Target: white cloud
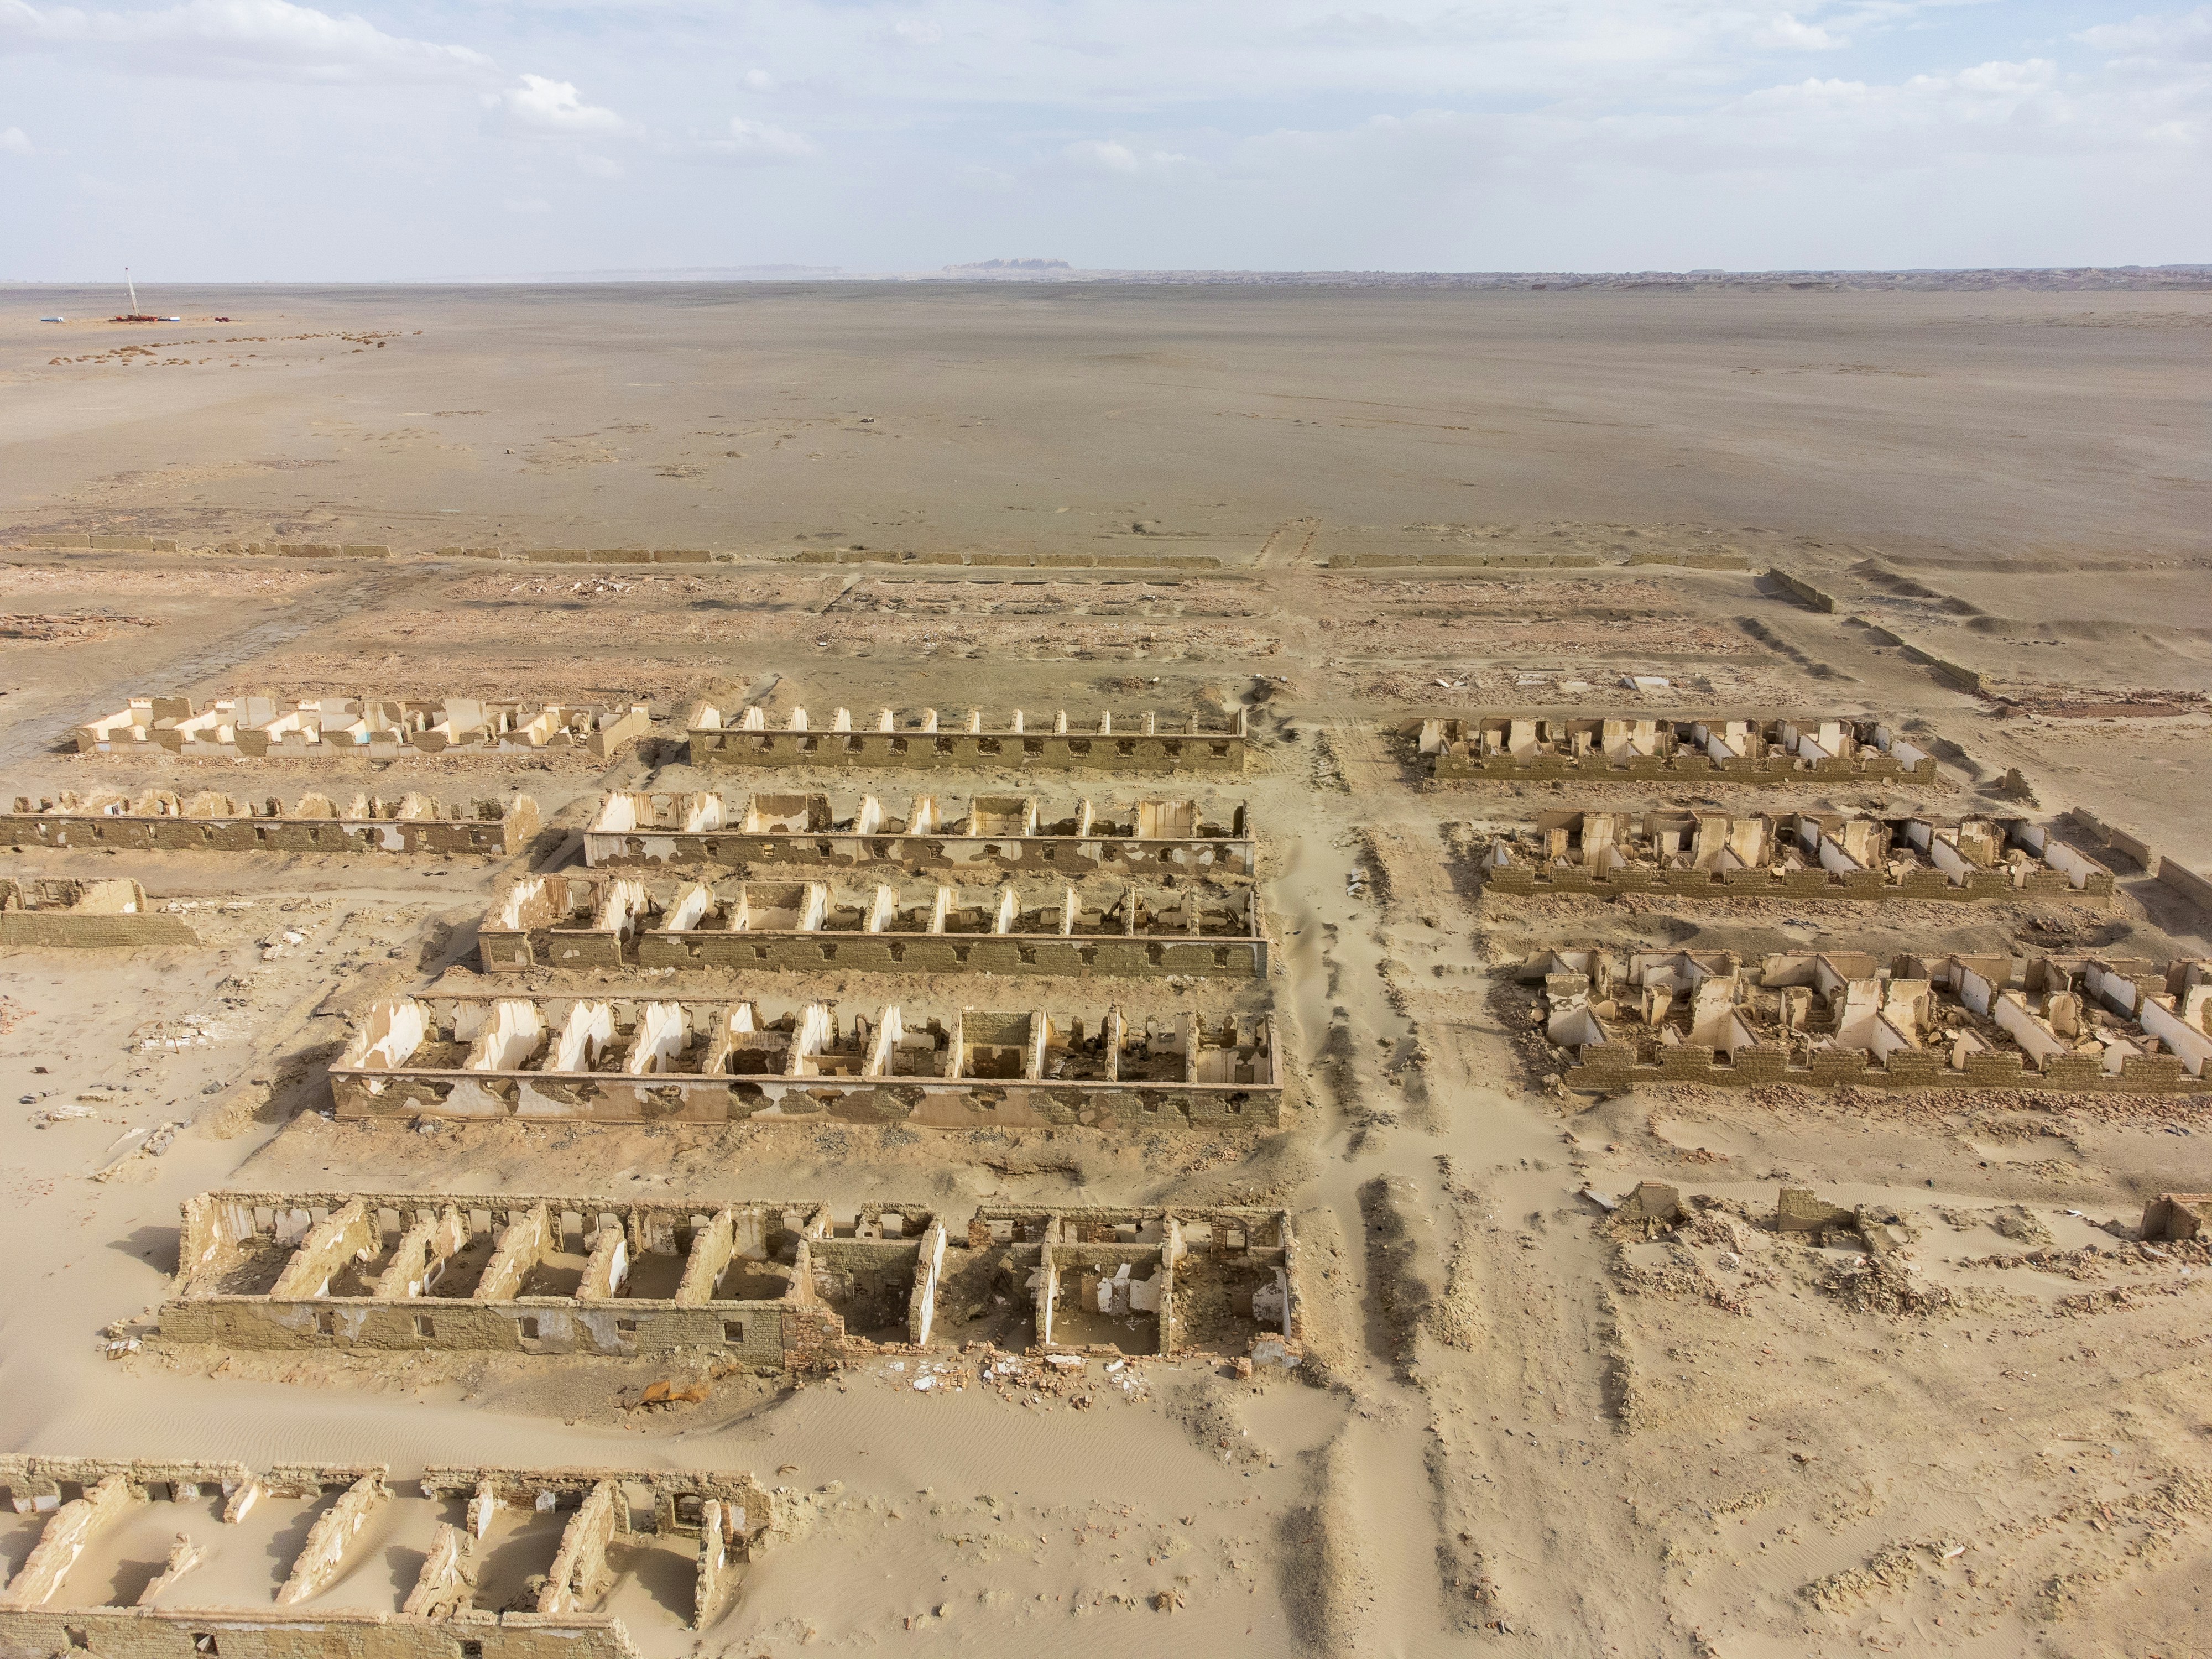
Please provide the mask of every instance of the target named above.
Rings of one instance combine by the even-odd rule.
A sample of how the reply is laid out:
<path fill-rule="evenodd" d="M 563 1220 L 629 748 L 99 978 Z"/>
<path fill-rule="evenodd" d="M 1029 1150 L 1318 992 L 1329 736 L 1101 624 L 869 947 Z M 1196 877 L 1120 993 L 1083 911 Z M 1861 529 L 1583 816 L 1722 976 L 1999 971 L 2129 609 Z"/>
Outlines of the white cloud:
<path fill-rule="evenodd" d="M 890 33 L 893 38 L 906 46 L 933 46 L 942 41 L 944 32 L 940 24 L 928 19 L 901 19 L 891 25 Z"/>
<path fill-rule="evenodd" d="M 358 15 L 337 16 L 284 0 L 194 0 L 166 9 L 128 11 L 89 11 L 63 6 L 40 8 L 25 0 L 0 0 L 0 51 L 42 51 L 105 60 L 143 71 L 172 75 L 364 83 L 480 80 L 495 70 L 491 59 L 469 48 L 412 40 L 387 33 Z"/>
<path fill-rule="evenodd" d="M 2162 59 L 2172 64 L 2212 62 L 2212 6 L 2201 6 L 2185 14 L 2141 15 L 2125 22 L 2098 26 L 2081 32 L 2073 37 L 2093 48 L 2125 58 Z"/>
<path fill-rule="evenodd" d="M 10 126 L 0 131 L 0 154 L 27 155 L 33 153 L 33 146 L 27 134 L 21 127 Z"/>
<path fill-rule="evenodd" d="M 1820 26 L 1802 21 L 1790 13 L 1778 15 L 1753 35 L 1758 45 L 1775 49 L 1823 51 L 1837 50 L 1847 45 L 1847 41 Z"/>
<path fill-rule="evenodd" d="M 702 141 L 694 148 L 701 153 L 739 160 L 768 161 L 796 160 L 816 155 L 817 146 L 801 133 L 735 115 L 729 119 L 726 137 Z"/>
<path fill-rule="evenodd" d="M 578 88 L 573 83 L 525 72 L 520 86 L 507 90 L 487 100 L 502 110 L 516 125 L 536 131 L 573 136 L 621 134 L 629 131 L 629 124 L 613 110 L 583 103 Z"/>
<path fill-rule="evenodd" d="M 1141 150 L 1115 141 L 1085 140 L 1069 144 L 1060 152 L 1067 161 L 1087 169 L 1111 175 L 1132 177 L 1145 173 L 1164 172 L 1190 165 L 1191 157 L 1162 149 Z"/>

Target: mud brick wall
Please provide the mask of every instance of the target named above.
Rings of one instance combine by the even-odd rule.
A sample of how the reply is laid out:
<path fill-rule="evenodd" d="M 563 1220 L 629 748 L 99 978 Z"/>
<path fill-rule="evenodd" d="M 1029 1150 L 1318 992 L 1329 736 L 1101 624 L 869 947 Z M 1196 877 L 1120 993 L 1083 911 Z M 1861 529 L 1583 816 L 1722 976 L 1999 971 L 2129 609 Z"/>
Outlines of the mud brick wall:
<path fill-rule="evenodd" d="M 707 1349 L 763 1370 L 815 1361 L 823 1352 L 842 1350 L 843 1322 L 828 1308 L 772 1302 L 724 1303 L 695 1306 L 628 1297 L 583 1305 L 566 1297 L 484 1303 L 431 1296 L 399 1300 L 324 1297 L 278 1301 L 252 1297 L 180 1297 L 163 1305 L 160 1328 L 165 1340 L 258 1351 L 374 1350 L 395 1352 L 465 1351 L 640 1358 L 687 1348 Z M 526 1336 L 526 1321 L 534 1321 L 538 1336 Z"/>
<path fill-rule="evenodd" d="M 132 850 L 364 854 L 381 852 L 427 854 L 497 854 L 508 856 L 525 850 L 537 833 L 539 820 L 534 808 L 526 814 L 511 814 L 503 820 L 469 819 L 352 820 L 270 818 L 199 819 L 173 817 L 68 816 L 55 814 L 0 815 L 0 845 L 63 848 L 112 848 Z"/>
<path fill-rule="evenodd" d="M 1115 1127 L 1273 1128 L 1280 1123 L 1280 1088 L 1270 1086 L 1218 1089 L 957 1083 L 927 1088 L 911 1079 L 844 1083 L 822 1079 L 748 1080 L 675 1074 L 556 1084 L 529 1073 L 420 1074 L 334 1071 L 330 1074 L 339 1118 L 527 1117 L 538 1121 L 723 1122 L 777 1106 L 781 1117 L 867 1122 L 903 1121 L 937 1127 L 1111 1126 Z"/>
<path fill-rule="evenodd" d="M 2079 903 L 2111 899 L 2114 879 L 2109 872 L 2092 872 L 2084 888 L 2075 889 L 2063 871 L 2036 870 L 2017 888 L 2005 872 L 1973 870 L 1964 884 L 1954 885 L 1938 871 L 1916 870 L 1899 881 L 1892 881 L 1880 870 L 1839 873 L 1811 868 L 1778 873 L 1759 868 L 1720 872 L 1628 866 L 1601 877 L 1583 868 L 1545 869 L 1510 866 L 1481 872 L 1484 884 L 1499 893 L 1520 896 L 1586 895 L 1608 898 L 1628 893 L 1654 893 L 1687 897 L 1769 897 L 1794 900 L 1823 898 L 1875 902 L 1904 899 L 1963 902 L 2039 899 Z"/>
<path fill-rule="evenodd" d="M 649 932 L 640 937 L 638 963 L 647 968 L 764 969 L 793 971 L 842 970 L 891 973 L 982 973 L 1012 976 L 1030 975 L 1150 977 L 1175 975 L 1218 977 L 1262 977 L 1266 972 L 1265 941 L 1074 936 L 837 934 L 814 933 L 764 938 L 744 933 Z M 547 965 L 596 965 L 550 958 Z"/>
<path fill-rule="evenodd" d="M 447 1620 L 411 1619 L 395 1613 L 320 1611 L 292 1618 L 251 1608 L 225 1607 L 204 1611 L 101 1607 L 0 1611 L 0 1644 L 27 1655 L 87 1650 L 104 1659 L 206 1659 L 212 1651 L 224 1659 L 460 1659 L 462 1641 L 480 1644 L 483 1659 L 636 1659 L 636 1650 L 618 1620 L 594 1615 L 481 1614 Z"/>
<path fill-rule="evenodd" d="M 198 944 L 198 934 L 182 917 L 160 913 L 79 915 L 64 909 L 0 911 L 0 946 L 75 948 L 151 948 Z"/>
<path fill-rule="evenodd" d="M 1941 1050 L 1899 1051 L 1881 1065 L 1861 1049 L 1829 1048 L 1813 1051 L 1808 1066 L 1790 1066 L 1778 1046 L 1763 1045 L 1738 1050 L 1733 1063 L 1701 1047 L 1687 1044 L 1664 1050 L 1658 1064 L 1638 1064 L 1625 1042 L 1585 1048 L 1585 1060 L 1564 1073 L 1565 1085 L 1577 1091 L 1613 1093 L 1643 1084 L 1680 1083 L 1710 1086 L 1752 1086 L 1784 1083 L 1820 1089 L 1853 1087 L 1890 1089 L 1994 1090 L 2042 1089 L 2057 1092 L 2212 1096 L 2212 1077 L 2190 1078 L 2178 1056 L 2167 1054 L 2130 1056 L 2118 1074 L 2106 1074 L 2098 1055 L 2066 1054 L 2055 1057 L 2037 1071 L 2017 1052 L 1986 1051 L 1968 1056 L 1962 1069 L 1952 1070 Z"/>
<path fill-rule="evenodd" d="M 1242 773 L 1246 764 L 1247 738 L 1235 733 L 1096 734 L 747 731 L 735 728 L 701 728 L 689 732 L 689 762 L 695 768 L 838 768 L 917 770 L 1010 769 L 1131 773 L 1152 775 Z"/>
<path fill-rule="evenodd" d="M 1249 876 L 1253 871 L 1253 842 L 1248 839 L 1211 838 L 1149 841 L 1097 837 L 989 837 L 973 840 L 945 836 L 862 836 L 833 833 L 745 835 L 727 831 L 697 834 L 644 830 L 585 834 L 586 864 L 593 867 L 662 864 L 705 866 L 761 872 L 793 866 L 866 868 L 888 864 L 918 872 L 974 868 L 1010 872 L 1055 873 L 1074 879 L 1103 873 L 1133 875 L 1158 872 Z"/>

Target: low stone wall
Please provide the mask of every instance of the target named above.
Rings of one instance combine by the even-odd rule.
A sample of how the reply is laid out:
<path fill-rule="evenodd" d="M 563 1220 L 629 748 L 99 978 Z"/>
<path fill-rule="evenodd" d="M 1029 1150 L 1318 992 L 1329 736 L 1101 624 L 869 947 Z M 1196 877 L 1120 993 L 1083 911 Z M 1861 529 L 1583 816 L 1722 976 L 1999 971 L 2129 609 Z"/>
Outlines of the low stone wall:
<path fill-rule="evenodd" d="M 2180 865 L 2170 857 L 2161 857 L 2157 866 L 2157 879 L 2208 913 L 2212 915 L 2212 880 Z"/>
<path fill-rule="evenodd" d="M 1766 573 L 1767 576 L 1802 603 L 1816 611 L 1832 614 L 1838 607 L 1833 596 L 1808 582 L 1778 568 L 1771 568 Z"/>
<path fill-rule="evenodd" d="M 1325 566 L 1330 570 L 1393 568 L 1596 568 L 1603 562 L 1596 556 L 1578 554 L 1443 552 L 1422 554 L 1371 553 L 1333 555 Z"/>
<path fill-rule="evenodd" d="M 21 538 L 21 545 L 37 550 L 161 552 L 173 553 L 179 550 L 175 538 L 116 535 L 94 535 L 88 532 L 59 532 L 28 535 Z"/>
<path fill-rule="evenodd" d="M 1001 568 L 1212 570 L 1221 568 L 1224 562 L 1217 556 L 1169 553 L 1127 555 L 950 551 L 916 553 L 842 549 L 805 550 L 780 562 L 794 564 L 863 564 Z"/>

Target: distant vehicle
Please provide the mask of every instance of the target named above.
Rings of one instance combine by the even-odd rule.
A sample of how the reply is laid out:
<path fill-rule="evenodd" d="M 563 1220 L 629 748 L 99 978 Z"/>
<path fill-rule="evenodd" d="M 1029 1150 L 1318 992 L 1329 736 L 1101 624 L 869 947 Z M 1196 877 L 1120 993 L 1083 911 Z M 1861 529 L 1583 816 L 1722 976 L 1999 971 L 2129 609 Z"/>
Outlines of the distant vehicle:
<path fill-rule="evenodd" d="M 43 323 L 64 323 L 67 320 L 64 317 L 58 315 L 42 316 L 39 320 Z"/>

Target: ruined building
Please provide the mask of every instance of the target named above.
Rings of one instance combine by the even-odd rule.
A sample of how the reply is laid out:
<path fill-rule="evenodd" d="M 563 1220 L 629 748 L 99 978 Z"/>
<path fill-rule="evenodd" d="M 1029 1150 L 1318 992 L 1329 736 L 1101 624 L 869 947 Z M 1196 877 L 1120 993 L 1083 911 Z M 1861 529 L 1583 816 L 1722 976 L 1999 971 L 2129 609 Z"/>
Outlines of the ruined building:
<path fill-rule="evenodd" d="M 912 1204 L 865 1204 L 842 1221 L 820 1202 L 640 1200 L 607 1197 L 332 1193 L 208 1193 L 185 1203 L 178 1278 L 161 1315 L 161 1340 L 237 1349 L 445 1350 L 628 1357 L 704 1350 L 754 1370 L 821 1370 L 881 1346 L 952 1347 L 976 1339 L 1018 1352 L 1203 1352 L 1293 1364 L 1303 1346 L 1303 1317 L 1290 1220 L 1279 1211 L 1232 1206 L 1119 1207 L 985 1206 L 961 1226 Z"/>
<path fill-rule="evenodd" d="M 1541 713 L 1497 713 L 1462 719 L 1430 719 L 1419 723 L 1416 745 L 1437 781 L 1645 780 L 1685 783 L 1832 784 L 1887 781 L 1932 785 L 1938 780 L 1936 758 L 1885 724 L 1871 719 L 1680 718 L 1631 714 L 1612 716 L 1566 716 Z"/>
<path fill-rule="evenodd" d="M 927 795 L 914 797 L 902 815 L 893 815 L 874 794 L 861 797 L 849 814 L 840 814 L 823 794 L 755 794 L 740 802 L 710 792 L 673 795 L 620 791 L 608 794 L 584 836 L 587 866 L 676 865 L 750 870 L 798 865 L 949 869 L 967 866 L 1073 877 L 1087 874 L 1251 876 L 1255 845 L 1243 805 L 1234 807 L 1226 823 L 1212 821 L 1197 801 L 1149 799 L 1101 809 L 1081 799 L 1066 816 L 1050 816 L 1036 796 L 975 796 L 963 806 Z"/>
<path fill-rule="evenodd" d="M 550 967 L 584 969 L 689 968 L 1079 975 L 1265 977 L 1268 947 L 1254 888 L 1193 883 L 1164 890 L 1110 881 L 1024 891 L 1011 883 L 978 890 L 939 884 L 738 883 L 721 886 L 605 874 L 523 876 L 508 884 L 478 927 L 479 962 L 488 973 Z"/>
<path fill-rule="evenodd" d="M 416 1483 L 391 1484 L 387 1465 L 286 1464 L 258 1472 L 237 1462 L 104 1459 L 0 1455 L 0 1478 L 15 1518 L 9 1559 L 22 1563 L 0 1592 L 0 1646 L 21 1653 L 87 1653 L 133 1659 L 636 1659 L 629 1626 L 705 1629 L 730 1608 L 738 1563 L 755 1558 L 790 1530 L 787 1499 L 745 1473 L 432 1467 Z M 394 1577 L 394 1560 L 420 1559 L 403 1595 Z"/>
<path fill-rule="evenodd" d="M 134 796 L 111 790 L 41 799 L 15 798 L 14 812 L 0 817 L 0 846 L 108 848 L 129 850 L 512 855 L 528 848 L 542 825 L 536 801 L 527 795 L 448 805 L 413 792 L 396 801 L 358 794 L 345 801 L 309 793 L 289 809 L 273 797 L 258 805 L 206 790 L 185 796 L 155 788 Z"/>
<path fill-rule="evenodd" d="M 1517 895 L 1661 893 L 1686 896 L 1973 900 L 2030 897 L 2081 902 L 2109 899 L 2114 888 L 2112 872 L 2039 825 L 2023 819 L 1965 819 L 1952 823 L 1922 817 L 1881 817 L 1838 812 L 1803 812 L 1753 815 L 1662 808 L 1637 812 L 1547 811 L 1528 825 L 1492 835 L 1478 855 L 1483 882 L 1495 892 Z"/>
<path fill-rule="evenodd" d="M 384 759 L 408 753 L 523 751 L 579 747 L 595 757 L 605 758 L 650 729 L 649 709 L 643 704 L 624 708 L 503 702 L 453 697 L 440 702 L 324 696 L 296 700 L 251 696 L 198 703 L 179 697 L 132 698 L 125 708 L 75 728 L 72 735 L 80 753 L 108 753 L 147 745 L 185 757 L 329 757 L 341 753 Z"/>
<path fill-rule="evenodd" d="M 1546 1036 L 1577 1057 L 1565 1078 L 1570 1088 L 1613 1092 L 1642 1082 L 2008 1089 L 2212 1094 L 2212 961 L 2178 961 L 2161 969 L 2145 960 L 2111 957 L 1896 956 L 1842 951 L 1767 954 L 1753 967 L 1730 952 L 1655 950 L 1618 958 L 1602 951 L 1550 951 L 1528 959 L 1521 977 L 1544 984 Z"/>
<path fill-rule="evenodd" d="M 726 726 L 718 708 L 702 705 L 689 723 L 689 757 L 694 767 L 814 767 L 951 769 L 1014 769 L 1162 774 L 1243 772 L 1249 736 L 1243 711 L 1212 725 L 1198 714 L 1164 720 L 1151 711 L 1133 718 L 1106 713 L 1071 727 L 1066 711 L 1032 728 L 1018 708 L 1005 726 L 986 726 L 981 710 L 970 708 L 957 723 L 942 726 L 935 708 L 907 717 L 888 708 L 861 722 L 843 708 L 835 711 L 825 729 L 814 729 L 804 708 L 793 710 L 781 729 L 771 729 L 763 708 L 746 708 L 736 725 Z"/>
<path fill-rule="evenodd" d="M 1177 1128 L 1273 1127 L 1279 1120 L 1281 1086 L 1271 1020 L 1263 1015 L 1206 1019 L 1188 1013 L 1128 1024 L 1116 1006 L 1079 1016 L 959 1008 L 933 1012 L 894 1003 L 874 1016 L 813 1001 L 771 1017 L 750 1000 L 656 1000 L 636 995 L 507 997 L 433 993 L 378 1004 L 328 1070 L 339 1117 L 517 1117 L 544 1120 L 713 1122 L 830 1117 L 953 1128 L 1089 1124 Z"/>

